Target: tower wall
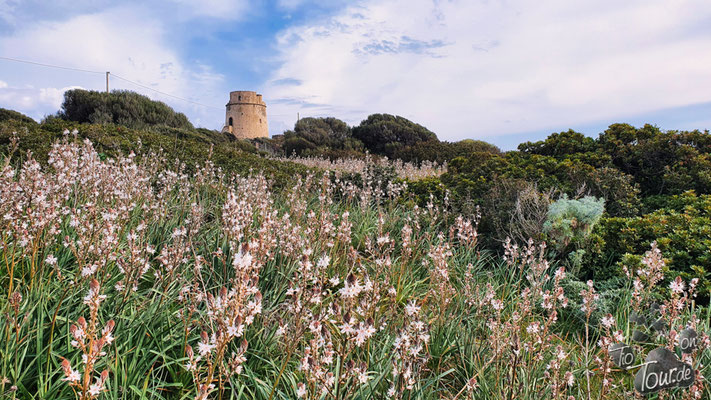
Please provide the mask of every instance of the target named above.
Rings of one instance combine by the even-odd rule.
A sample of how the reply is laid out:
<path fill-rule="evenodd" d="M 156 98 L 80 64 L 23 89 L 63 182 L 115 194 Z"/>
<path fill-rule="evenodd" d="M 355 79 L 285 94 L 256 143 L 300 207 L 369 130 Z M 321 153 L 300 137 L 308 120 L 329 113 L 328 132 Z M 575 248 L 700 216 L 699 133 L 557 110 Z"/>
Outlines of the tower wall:
<path fill-rule="evenodd" d="M 268 137 L 268 129 L 266 109 L 266 105 L 262 98 L 262 95 L 252 91 L 231 91 L 229 101 L 226 105 L 226 117 L 223 132 L 228 132 L 241 139 L 248 138 Z M 230 125 L 230 118 L 233 120 Z"/>

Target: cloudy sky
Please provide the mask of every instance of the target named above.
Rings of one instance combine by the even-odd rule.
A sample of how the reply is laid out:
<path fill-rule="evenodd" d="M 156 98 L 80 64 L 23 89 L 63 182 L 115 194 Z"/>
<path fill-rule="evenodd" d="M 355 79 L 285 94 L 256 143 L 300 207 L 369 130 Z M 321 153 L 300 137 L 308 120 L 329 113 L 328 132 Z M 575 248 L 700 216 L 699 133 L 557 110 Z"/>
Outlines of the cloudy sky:
<path fill-rule="evenodd" d="M 448 0 L 316 0 L 170 0 L 164 1 L 52 0 L 0 0 L 0 56 L 97 72 L 106 71 L 155 90 L 192 101 L 186 102 L 112 77 L 111 88 L 136 90 L 186 113 L 197 126 L 219 129 L 224 121 L 224 107 L 230 90 L 256 90 L 267 100 L 271 135 L 292 127 L 297 116 L 335 116 L 355 125 L 375 111 L 400 115 L 427 126 L 443 140 L 484 139 L 508 149 L 525 140 L 537 140 L 550 133 L 571 128 L 595 136 L 613 122 L 652 123 L 664 129 L 711 129 L 711 3 L 707 0 L 575 0 L 506 1 Z M 39 119 L 58 110 L 64 90 L 75 87 L 105 90 L 104 74 L 56 69 L 0 59 L 0 107 L 15 109 Z"/>

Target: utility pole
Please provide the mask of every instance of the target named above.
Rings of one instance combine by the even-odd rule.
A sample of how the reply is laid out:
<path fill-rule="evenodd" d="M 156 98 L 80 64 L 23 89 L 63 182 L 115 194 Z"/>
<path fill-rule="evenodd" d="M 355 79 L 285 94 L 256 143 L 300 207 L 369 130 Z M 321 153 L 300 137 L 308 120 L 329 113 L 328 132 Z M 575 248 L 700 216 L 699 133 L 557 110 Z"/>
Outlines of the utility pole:
<path fill-rule="evenodd" d="M 108 95 L 109 91 L 109 77 L 110 73 L 108 70 L 106 73 L 106 92 Z"/>
<path fill-rule="evenodd" d="M 297 123 L 300 119 L 300 115 L 298 111 L 297 114 Z"/>

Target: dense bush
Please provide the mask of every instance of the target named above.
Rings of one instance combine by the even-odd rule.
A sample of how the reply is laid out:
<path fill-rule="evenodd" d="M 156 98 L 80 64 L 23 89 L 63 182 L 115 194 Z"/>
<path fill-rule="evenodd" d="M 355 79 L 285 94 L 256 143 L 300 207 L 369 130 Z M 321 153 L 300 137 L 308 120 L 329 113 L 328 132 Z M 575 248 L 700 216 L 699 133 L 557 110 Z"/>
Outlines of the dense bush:
<path fill-rule="evenodd" d="M 296 122 L 294 129 L 286 131 L 283 136 L 275 138 L 272 142 L 279 142 L 285 156 L 322 157 L 331 159 L 344 158 L 363 158 L 367 153 L 419 164 L 424 161 L 443 164 L 457 157 L 467 157 L 480 152 L 498 154 L 502 153 L 499 148 L 483 141 L 468 139 L 457 142 L 440 142 L 435 134 L 422 126 L 401 117 L 384 114 L 373 114 L 356 127 L 351 128 L 344 122 L 335 118 L 304 118 Z"/>
<path fill-rule="evenodd" d="M 418 143 L 437 140 L 437 136 L 432 132 L 423 126 L 415 123 L 399 116 L 395 116 L 388 114 L 374 114 L 369 116 L 366 120 L 362 121 L 359 126 L 353 128 L 353 137 L 361 141 L 369 151 L 375 154 L 388 156 L 392 159 L 399 150 Z"/>
<path fill-rule="evenodd" d="M 350 127 L 344 122 L 338 119 L 330 117 L 326 118 L 309 118 L 301 119 L 295 124 L 294 130 L 285 131 L 283 138 L 284 142 L 283 149 L 286 156 L 319 156 L 329 158 L 343 158 L 363 155 L 364 151 L 363 143 L 352 137 Z"/>
<path fill-rule="evenodd" d="M 0 108 L 0 122 L 11 120 L 14 120 L 27 123 L 37 123 L 33 119 L 23 114 L 16 111 L 3 108 Z"/>
<path fill-rule="evenodd" d="M 193 126 L 184 114 L 176 112 L 166 104 L 131 91 L 114 91 L 108 93 L 78 89 L 65 91 L 64 99 L 59 116 L 66 120 L 83 123 L 103 124 L 110 123 L 138 129 L 154 126 L 165 126 L 184 129 L 193 129 Z"/>
<path fill-rule="evenodd" d="M 393 155 L 393 157 L 409 162 L 432 161 L 442 164 L 451 160 L 457 157 L 467 157 L 477 153 L 488 153 L 501 154 L 500 148 L 486 142 L 478 140 L 467 139 L 457 142 L 444 142 L 436 140 L 428 140 L 398 149 Z"/>
<path fill-rule="evenodd" d="M 587 266 L 593 273 L 596 279 L 607 279 L 619 275 L 621 266 L 626 265 L 632 269 L 652 242 L 656 242 L 659 248 L 669 260 L 668 266 L 674 276 L 679 275 L 686 279 L 696 277 L 701 279 L 702 294 L 708 295 L 711 285 L 711 195 L 698 195 L 692 191 L 670 197 L 667 202 L 667 207 L 640 216 L 624 218 L 603 218 L 596 227 L 593 234 L 598 253 L 587 261 Z"/>

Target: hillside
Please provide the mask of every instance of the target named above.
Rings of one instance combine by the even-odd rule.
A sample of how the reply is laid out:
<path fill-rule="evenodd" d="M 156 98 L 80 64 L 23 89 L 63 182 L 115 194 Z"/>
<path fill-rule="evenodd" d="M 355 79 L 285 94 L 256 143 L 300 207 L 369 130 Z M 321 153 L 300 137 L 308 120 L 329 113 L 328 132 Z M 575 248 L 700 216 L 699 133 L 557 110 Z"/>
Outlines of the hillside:
<path fill-rule="evenodd" d="M 149 126 L 142 129 L 136 129 L 110 123 L 96 124 L 67 121 L 60 118 L 50 118 L 40 124 L 17 116 L 0 122 L 0 154 L 6 154 L 14 132 L 19 140 L 18 156 L 22 158 L 28 151 L 32 152 L 40 162 L 46 162 L 48 153 L 53 143 L 65 136 L 65 131 L 72 132 L 76 130 L 78 138 L 90 140 L 102 156 L 113 157 L 133 151 L 141 153 L 162 151 L 168 161 L 180 160 L 185 166 L 186 172 L 194 171 L 197 166 L 203 166 L 208 159 L 226 172 L 246 174 L 252 169 L 260 171 L 278 186 L 282 186 L 292 179 L 295 173 L 304 173 L 307 169 L 296 164 L 272 161 L 264 154 L 260 156 L 252 142 L 240 141 L 215 131 L 200 128 L 196 129 L 172 128 L 164 126 Z"/>

